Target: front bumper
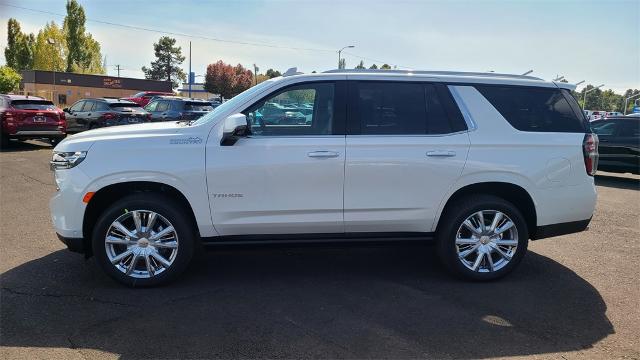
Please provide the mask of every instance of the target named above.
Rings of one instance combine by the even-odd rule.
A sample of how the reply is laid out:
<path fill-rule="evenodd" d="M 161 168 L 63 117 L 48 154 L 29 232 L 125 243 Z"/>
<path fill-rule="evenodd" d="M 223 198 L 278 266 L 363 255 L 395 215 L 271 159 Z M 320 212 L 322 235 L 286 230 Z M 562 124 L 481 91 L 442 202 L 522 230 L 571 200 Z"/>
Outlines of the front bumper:
<path fill-rule="evenodd" d="M 86 253 L 86 250 L 84 244 L 84 239 L 82 238 L 65 237 L 57 233 L 56 235 L 61 242 L 66 245 L 69 250 L 73 252 L 80 253 Z"/>
<path fill-rule="evenodd" d="M 83 238 L 83 234 L 82 227 L 86 205 L 82 199 L 87 190 L 90 179 L 78 167 L 70 169 L 58 170 L 53 172 L 58 190 L 50 200 L 49 205 L 52 222 L 57 233 L 61 236 L 67 238 Z"/>

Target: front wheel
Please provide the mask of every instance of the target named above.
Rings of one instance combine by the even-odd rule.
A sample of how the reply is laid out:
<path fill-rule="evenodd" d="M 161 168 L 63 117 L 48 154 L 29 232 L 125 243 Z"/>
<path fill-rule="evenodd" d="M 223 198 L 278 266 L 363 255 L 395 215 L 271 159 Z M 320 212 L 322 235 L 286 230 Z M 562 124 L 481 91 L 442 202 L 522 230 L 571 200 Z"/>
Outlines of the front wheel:
<path fill-rule="evenodd" d="M 162 194 L 145 193 L 131 195 L 120 200 L 103 212 L 94 229 L 92 241 L 93 252 L 99 264 L 106 273 L 116 280 L 127 285 L 144 287 L 163 284 L 173 280 L 186 269 L 193 255 L 195 239 L 195 232 L 184 210 L 180 204 Z"/>
<path fill-rule="evenodd" d="M 474 280 L 492 280 L 504 276 L 513 270 L 523 258 L 527 250 L 528 240 L 528 231 L 526 223 L 520 212 L 513 204 L 498 197 L 486 195 L 478 195 L 454 203 L 443 216 L 442 223 L 437 232 L 439 256 L 446 267 L 455 274 L 464 278 Z"/>

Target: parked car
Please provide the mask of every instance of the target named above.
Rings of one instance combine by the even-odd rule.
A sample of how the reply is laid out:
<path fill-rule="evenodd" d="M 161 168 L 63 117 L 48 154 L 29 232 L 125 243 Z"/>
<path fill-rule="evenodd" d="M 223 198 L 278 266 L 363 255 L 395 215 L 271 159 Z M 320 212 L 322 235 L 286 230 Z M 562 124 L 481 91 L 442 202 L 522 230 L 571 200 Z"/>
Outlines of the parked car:
<path fill-rule="evenodd" d="M 620 112 L 607 112 L 604 114 L 604 118 L 608 118 L 615 117 L 624 116 L 624 114 Z"/>
<path fill-rule="evenodd" d="M 269 125 L 284 125 L 305 124 L 307 120 L 306 116 L 295 107 L 286 106 L 273 102 L 269 102 L 264 105 L 260 112 L 262 115 L 265 123 Z"/>
<path fill-rule="evenodd" d="M 598 141 L 570 92 L 575 86 L 520 75 L 402 71 L 360 71 L 342 70 L 319 74 L 284 76 L 267 80 L 239 94 L 193 123 L 167 122 L 101 129 L 67 138 L 54 149 L 51 163 L 58 188 L 49 205 L 57 236 L 71 249 L 95 257 L 102 270 L 118 281 L 133 286 L 152 286 L 173 280 L 184 271 L 201 245 L 258 244 L 292 242 L 434 240 L 440 259 L 455 274 L 473 280 L 494 280 L 514 270 L 526 254 L 529 239 L 538 239 L 586 230 L 597 202 L 594 178 L 598 157 Z M 296 99 L 293 93 L 302 89 L 315 110 L 305 124 L 273 124 L 259 121 L 256 115 L 278 99 Z"/>
<path fill-rule="evenodd" d="M 599 146 L 599 150 L 600 156 L 598 168 L 605 171 L 620 173 L 627 173 L 640 174 L 640 118 L 633 118 L 622 116 L 595 121 L 591 123 L 591 128 L 593 132 L 597 134 L 600 141 Z"/>
<path fill-rule="evenodd" d="M 66 136 L 66 123 L 65 114 L 50 101 L 40 97 L 16 95 L 0 95 L 0 130 L 1 146 L 4 147 L 9 144 L 9 139 L 17 139 L 21 140 L 45 138 L 49 140 L 52 144 L 56 144 Z"/>
<path fill-rule="evenodd" d="M 151 114 L 151 118 L 153 122 L 162 121 L 193 120 L 197 119 L 214 109 L 210 102 L 196 99 L 188 99 L 177 97 L 158 97 L 148 104 L 144 109 Z"/>
<path fill-rule="evenodd" d="M 136 103 L 120 99 L 104 98 L 98 98 L 94 99 L 81 99 L 68 108 L 64 109 L 67 120 L 67 130 L 70 134 L 102 127 L 133 124 L 147 122 L 151 120 L 151 115 L 147 112 Z"/>
<path fill-rule="evenodd" d="M 124 98 L 122 99 L 134 102 L 138 104 L 142 107 L 146 106 L 153 98 L 160 96 L 173 96 L 174 94 L 170 92 L 145 91 L 144 92 L 140 92 L 133 95 L 130 97 Z"/>
<path fill-rule="evenodd" d="M 597 120 L 605 116 L 606 112 L 604 111 L 593 111 L 588 119 L 591 121 Z"/>

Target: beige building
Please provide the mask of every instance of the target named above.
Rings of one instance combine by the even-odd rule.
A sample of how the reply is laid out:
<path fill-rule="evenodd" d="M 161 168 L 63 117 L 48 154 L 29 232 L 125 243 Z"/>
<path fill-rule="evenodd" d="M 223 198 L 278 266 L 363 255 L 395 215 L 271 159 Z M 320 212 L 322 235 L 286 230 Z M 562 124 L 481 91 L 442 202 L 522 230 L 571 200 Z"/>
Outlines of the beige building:
<path fill-rule="evenodd" d="M 51 100 L 60 107 L 67 107 L 80 99 L 106 97 L 118 98 L 127 97 L 142 91 L 149 91 L 172 92 L 172 84 L 168 81 L 163 81 L 95 75 L 45 71 L 33 70 L 35 71 L 22 71 L 22 80 L 20 86 L 21 94 L 39 96 Z"/>

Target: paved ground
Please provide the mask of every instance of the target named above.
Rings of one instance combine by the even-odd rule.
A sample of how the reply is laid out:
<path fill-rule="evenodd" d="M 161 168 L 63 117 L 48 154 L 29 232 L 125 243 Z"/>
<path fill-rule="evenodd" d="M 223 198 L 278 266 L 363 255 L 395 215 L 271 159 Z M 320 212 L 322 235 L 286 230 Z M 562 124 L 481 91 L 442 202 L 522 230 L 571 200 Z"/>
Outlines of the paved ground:
<path fill-rule="evenodd" d="M 534 242 L 520 269 L 502 281 L 484 284 L 463 282 L 450 278 L 437 263 L 431 246 L 280 248 L 210 252 L 203 256 L 180 282 L 167 287 L 133 290 L 119 286 L 101 273 L 94 262 L 62 249 L 49 223 L 47 202 L 55 190 L 47 164 L 51 149 L 35 142 L 20 145 L 12 151 L 0 153 L 0 281 L 2 286 L 0 302 L 0 355 L 3 359 L 146 358 L 472 358 L 525 356 L 539 358 L 640 358 L 640 177 L 610 175 L 598 177 L 599 202 L 591 229 L 585 233 Z"/>

